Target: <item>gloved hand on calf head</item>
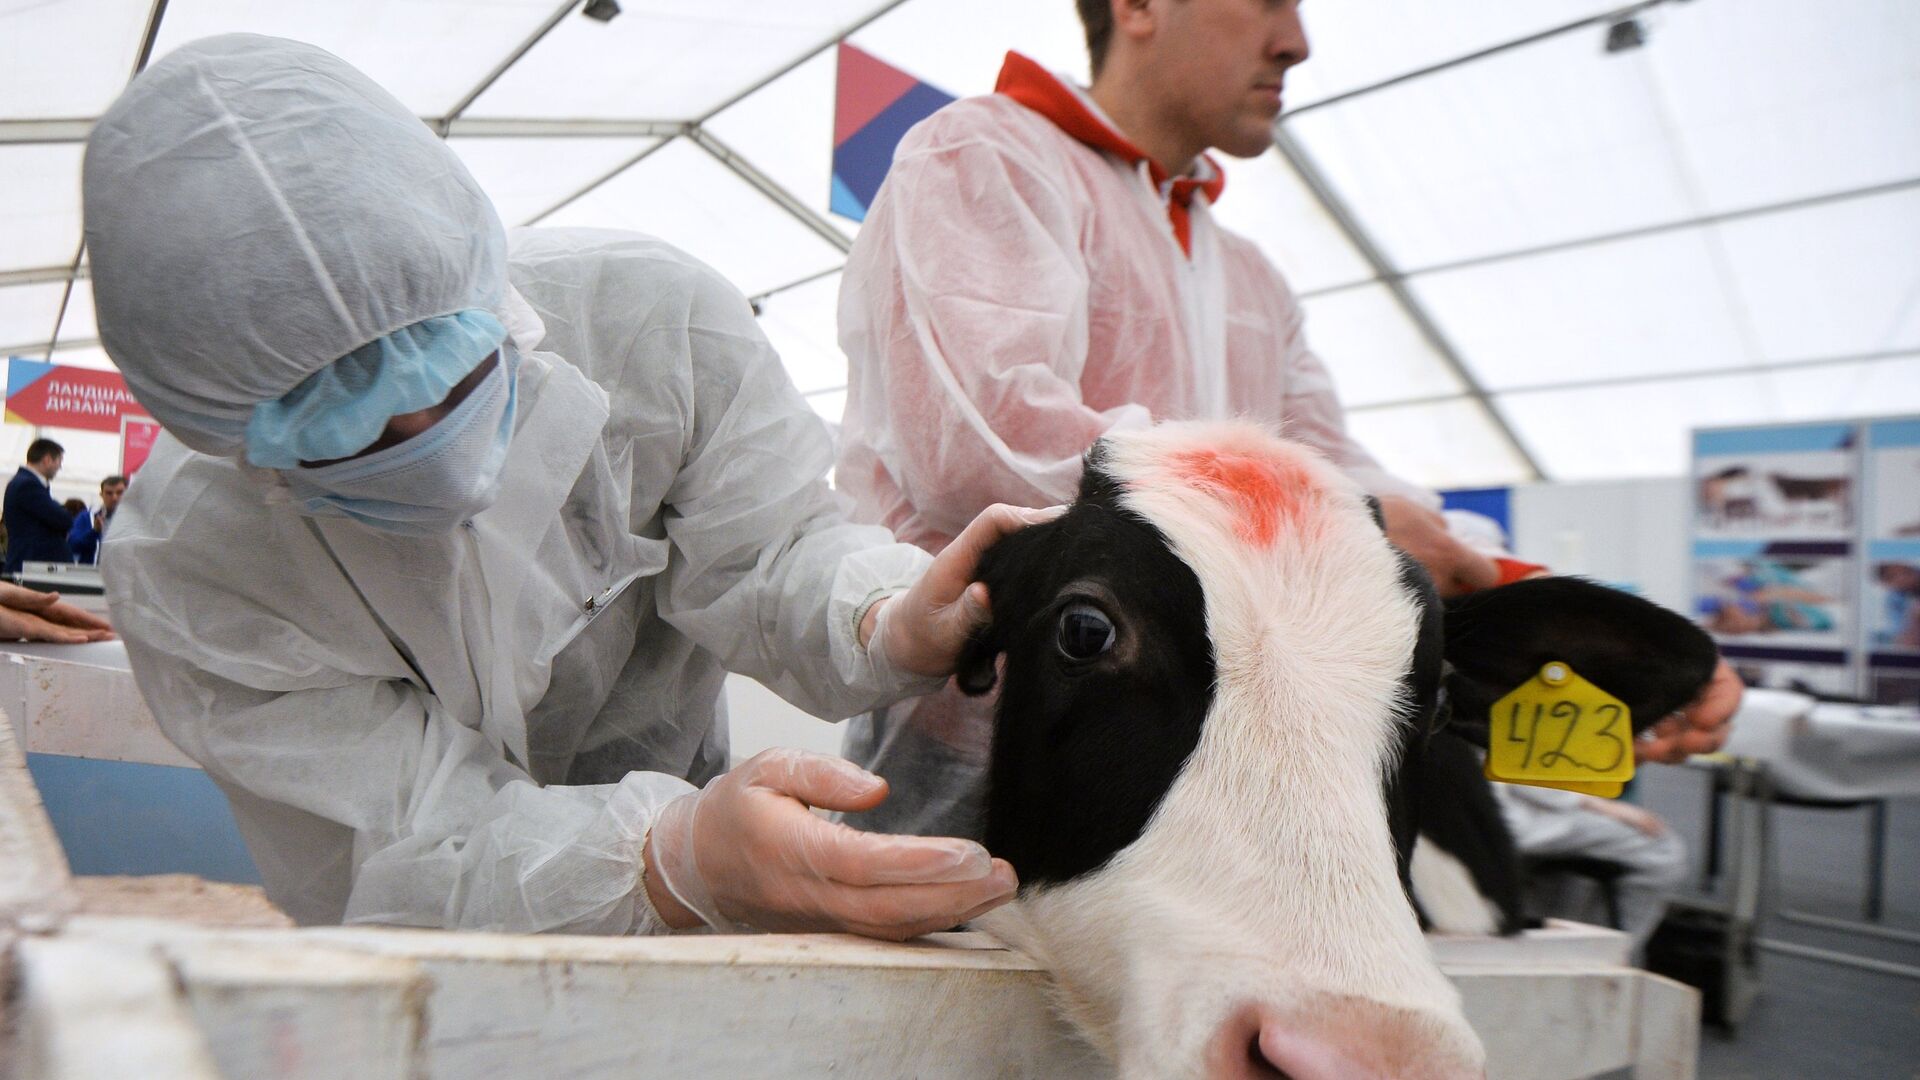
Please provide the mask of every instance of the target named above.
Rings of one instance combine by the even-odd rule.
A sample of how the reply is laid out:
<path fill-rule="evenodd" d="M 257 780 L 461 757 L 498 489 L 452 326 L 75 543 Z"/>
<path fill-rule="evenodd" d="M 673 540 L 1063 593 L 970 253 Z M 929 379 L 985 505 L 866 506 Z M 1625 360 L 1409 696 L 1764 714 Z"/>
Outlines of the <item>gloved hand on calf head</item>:
<path fill-rule="evenodd" d="M 886 782 L 843 759 L 795 750 L 769 749 L 667 806 L 653 825 L 646 848 L 648 893 L 669 925 L 687 929 L 696 918 L 717 930 L 842 931 L 895 941 L 951 928 L 1011 900 L 1017 883 L 1011 866 L 972 841 L 865 833 L 815 815 L 809 807 L 849 811 L 869 809 L 885 799 Z"/>

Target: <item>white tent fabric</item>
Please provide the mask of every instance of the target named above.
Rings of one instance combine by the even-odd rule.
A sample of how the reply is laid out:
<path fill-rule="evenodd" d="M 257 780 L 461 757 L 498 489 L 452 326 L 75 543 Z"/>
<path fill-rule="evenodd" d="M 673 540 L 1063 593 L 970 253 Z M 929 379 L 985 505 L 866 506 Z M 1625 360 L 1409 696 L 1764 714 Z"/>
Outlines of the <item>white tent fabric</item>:
<path fill-rule="evenodd" d="M 591 138 L 450 138 L 447 142 L 490 196 L 503 222 L 518 224 L 538 218 L 556 209 L 556 203 L 565 194 L 581 191 L 595 180 L 610 175 L 659 145 L 660 139 Z"/>
<path fill-rule="evenodd" d="M 572 203 L 541 219 L 542 224 L 561 226 L 608 226 L 646 231 L 697 255 L 750 295 L 765 292 L 838 266 L 843 253 L 745 182 L 709 154 L 686 139 L 677 139 Z"/>
<path fill-rule="evenodd" d="M 1472 5 L 1374 0 L 1304 7 L 1315 56 L 1290 76 L 1284 152 L 1233 162 L 1219 216 L 1262 246 L 1304 298 L 1309 336 L 1338 379 L 1359 436 L 1394 470 L 1436 487 L 1682 473 L 1689 427 L 1920 410 L 1920 5 L 1910 0 L 1644 0 L 1631 6 L 1647 38 L 1639 49 L 1605 52 L 1606 20 L 1625 0 L 1494 0 Z M 833 326 L 840 265 L 857 224 L 828 215 L 836 42 L 846 40 L 956 95 L 986 92 L 1008 47 L 1084 80 L 1087 63 L 1071 0 L 627 0 L 611 23 L 582 17 L 580 0 L 168 0 L 0 0 L 0 354 L 101 366 L 81 245 L 78 169 L 86 129 L 140 63 L 205 34 L 244 30 L 308 39 L 361 66 L 446 135 L 510 222 L 642 228 L 693 251 L 756 298 L 764 326 L 814 407 L 832 421 L 844 403 L 845 370 Z M 114 437 L 55 432 L 70 447 L 67 486 L 78 494 L 118 464 Z M 0 454 L 18 457 L 33 429 L 1 425 Z"/>

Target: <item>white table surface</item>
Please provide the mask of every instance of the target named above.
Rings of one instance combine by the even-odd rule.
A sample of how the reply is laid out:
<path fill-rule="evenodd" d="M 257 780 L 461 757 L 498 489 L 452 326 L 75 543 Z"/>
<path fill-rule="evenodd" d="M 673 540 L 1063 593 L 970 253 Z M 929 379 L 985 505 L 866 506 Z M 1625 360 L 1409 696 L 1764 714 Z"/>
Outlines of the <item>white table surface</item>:
<path fill-rule="evenodd" d="M 1920 796 L 1920 709 L 1908 707 L 1862 706 L 1821 703 L 1795 692 L 1749 688 L 1736 715 L 1724 752 L 1763 761 L 1778 792 L 1796 797 L 1841 800 Z"/>

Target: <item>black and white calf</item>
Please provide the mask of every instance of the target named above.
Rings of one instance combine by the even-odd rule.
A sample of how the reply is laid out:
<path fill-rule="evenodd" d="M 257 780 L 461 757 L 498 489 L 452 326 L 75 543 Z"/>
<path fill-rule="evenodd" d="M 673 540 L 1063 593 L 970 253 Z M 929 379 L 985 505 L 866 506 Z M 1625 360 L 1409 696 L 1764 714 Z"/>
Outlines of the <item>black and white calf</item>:
<path fill-rule="evenodd" d="M 962 687 L 981 693 L 1002 680 L 990 776 L 986 844 L 1021 874 L 1021 897 L 980 922 L 1052 969 L 1067 1018 L 1128 1077 L 1229 1076 L 1455 1078 L 1482 1074 L 1482 1050 L 1425 944 L 1405 885 L 1418 815 L 1455 808 L 1443 789 L 1462 757 L 1424 767 L 1443 685 L 1470 706 L 1511 676 L 1510 689 L 1554 657 L 1626 698 L 1603 654 L 1630 642 L 1645 604 L 1596 587 L 1543 582 L 1497 590 L 1459 612 L 1469 629 L 1442 650 L 1441 610 L 1423 573 L 1386 542 L 1361 491 L 1314 453 L 1248 424 L 1169 425 L 1105 439 L 1090 455 L 1079 499 L 1063 518 L 1008 537 L 982 563 L 996 619 L 962 666 Z M 1711 643 L 1703 666 L 1640 654 L 1629 704 L 1651 719 L 1683 703 L 1711 672 Z M 1562 623 L 1608 642 L 1601 648 L 1551 632 Z M 1625 626 L 1609 608 L 1616 595 L 1635 609 Z M 1676 635 L 1663 631 L 1646 652 L 1664 648 Z M 1532 624 L 1516 631 L 1502 611 Z"/>

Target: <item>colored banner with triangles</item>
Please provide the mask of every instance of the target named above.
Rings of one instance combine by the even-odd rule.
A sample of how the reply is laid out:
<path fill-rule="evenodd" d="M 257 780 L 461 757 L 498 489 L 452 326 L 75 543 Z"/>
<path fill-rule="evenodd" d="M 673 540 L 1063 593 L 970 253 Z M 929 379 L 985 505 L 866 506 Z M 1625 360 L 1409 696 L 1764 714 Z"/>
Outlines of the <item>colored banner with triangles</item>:
<path fill-rule="evenodd" d="M 956 98 L 855 47 L 843 43 L 839 46 L 830 209 L 855 221 L 863 220 L 891 165 L 896 146 L 910 128 Z"/>

